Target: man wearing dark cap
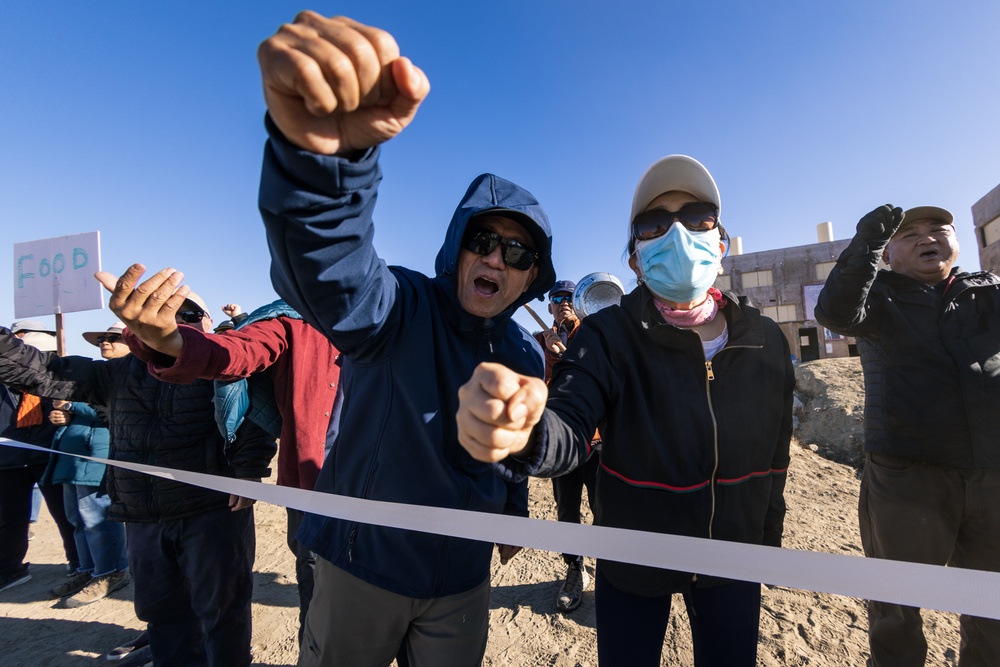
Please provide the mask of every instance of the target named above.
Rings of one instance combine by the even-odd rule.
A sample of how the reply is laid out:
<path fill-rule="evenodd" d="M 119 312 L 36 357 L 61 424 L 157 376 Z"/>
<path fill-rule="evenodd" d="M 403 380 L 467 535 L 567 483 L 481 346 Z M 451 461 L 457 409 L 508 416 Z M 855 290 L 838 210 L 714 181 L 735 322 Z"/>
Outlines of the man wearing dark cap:
<path fill-rule="evenodd" d="M 558 280 L 548 294 L 548 311 L 553 317 L 553 324 L 549 329 L 537 333 L 535 337 L 545 352 L 546 382 L 551 379 L 553 368 L 578 330 L 580 320 L 572 302 L 577 283 L 567 280 Z M 582 489 L 586 486 L 591 512 L 596 490 L 596 474 L 599 463 L 600 436 L 595 436 L 593 443 L 596 448 L 585 464 L 563 475 L 552 478 L 558 520 L 577 524 L 581 522 Z M 590 585 L 591 578 L 586 569 L 583 555 L 563 554 L 567 569 L 566 577 L 557 595 L 556 608 L 563 612 L 573 611 L 581 604 L 583 593 Z"/>
<path fill-rule="evenodd" d="M 865 555 L 872 557 L 1000 572 L 1000 277 L 988 271 L 964 274 L 955 265 L 959 251 L 951 212 L 938 207 L 922 206 L 905 211 L 885 204 L 862 218 L 852 241 L 839 258 L 818 299 L 815 319 L 831 330 L 856 338 L 865 378 L 865 464 L 859 500 L 859 523 Z M 871 666 L 918 667 L 925 664 L 927 649 L 919 608 L 872 601 L 868 602 Z M 1000 621 L 961 616 L 960 667 L 1000 666 Z M 879 258 L 891 268 L 878 270 Z"/>
<path fill-rule="evenodd" d="M 458 391 L 481 361 L 511 364 L 540 379 L 545 371 L 536 343 L 511 317 L 518 306 L 546 294 L 554 281 L 548 218 L 530 191 L 490 173 L 475 177 L 455 211 L 430 276 L 404 267 L 389 267 L 374 251 L 375 205 L 381 179 L 380 146 L 410 125 L 429 89 L 428 77 L 401 54 L 391 34 L 344 17 L 326 18 L 305 11 L 258 48 L 268 112 L 268 133 L 259 199 L 272 257 L 271 277 L 278 294 L 343 352 L 343 405 L 331 423 L 330 449 L 315 490 L 361 498 L 527 516 L 527 488 L 523 483 L 505 482 L 491 465 L 473 460 L 457 441 Z M 487 642 L 492 544 L 310 515 L 299 532 L 299 540 L 317 554 L 315 592 L 306 617 L 299 666 L 385 665 L 402 652 L 412 665 L 480 666 Z M 392 221 L 379 220 L 379 234 L 393 233 Z M 507 545 L 499 551 L 503 563 L 517 550 Z M 330 68 L 331 60 L 352 65 Z M 394 222 L 412 226 L 412 218 Z"/>

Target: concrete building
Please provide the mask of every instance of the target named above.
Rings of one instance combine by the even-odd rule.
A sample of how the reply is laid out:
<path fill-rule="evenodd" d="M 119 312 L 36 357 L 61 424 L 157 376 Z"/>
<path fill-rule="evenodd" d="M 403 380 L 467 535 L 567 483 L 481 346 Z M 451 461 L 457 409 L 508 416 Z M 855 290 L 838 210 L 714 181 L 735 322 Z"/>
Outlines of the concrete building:
<path fill-rule="evenodd" d="M 819 242 L 812 244 L 742 255 L 741 238 L 733 237 L 729 255 L 722 260 L 724 272 L 715 283 L 718 288 L 747 296 L 763 313 L 777 322 L 787 338 L 791 352 L 797 361 L 809 361 L 822 358 L 852 356 L 858 354 L 852 340 L 829 331 L 815 321 L 813 312 L 818 294 L 841 252 L 846 248 L 851 240 L 832 241 L 832 224 L 827 222 L 817 226 Z"/>
<path fill-rule="evenodd" d="M 981 269 L 1000 273 L 1000 184 L 991 191 L 972 206 L 972 211 Z"/>

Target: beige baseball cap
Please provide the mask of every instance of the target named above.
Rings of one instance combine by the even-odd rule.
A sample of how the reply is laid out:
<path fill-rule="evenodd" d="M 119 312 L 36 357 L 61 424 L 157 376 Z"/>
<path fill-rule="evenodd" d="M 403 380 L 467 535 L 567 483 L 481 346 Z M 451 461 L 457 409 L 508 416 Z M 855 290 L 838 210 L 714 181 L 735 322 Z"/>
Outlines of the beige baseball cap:
<path fill-rule="evenodd" d="M 686 155 L 674 154 L 662 158 L 649 167 L 640 179 L 634 194 L 629 225 L 640 212 L 646 208 L 653 199 L 667 192 L 677 190 L 690 193 L 702 201 L 713 203 L 721 211 L 721 200 L 718 188 L 711 174 L 700 162 Z"/>

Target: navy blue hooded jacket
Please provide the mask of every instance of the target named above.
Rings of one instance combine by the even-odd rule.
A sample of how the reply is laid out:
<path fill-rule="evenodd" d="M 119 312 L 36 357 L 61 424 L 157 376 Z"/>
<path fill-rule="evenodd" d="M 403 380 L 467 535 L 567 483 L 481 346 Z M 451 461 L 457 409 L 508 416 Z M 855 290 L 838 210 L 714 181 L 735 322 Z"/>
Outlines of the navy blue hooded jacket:
<path fill-rule="evenodd" d="M 543 377 L 544 363 L 538 344 L 510 317 L 518 306 L 546 293 L 556 277 L 550 259 L 551 238 L 547 218 L 535 198 L 526 190 L 488 173 L 476 178 L 454 214 L 432 278 L 407 268 L 387 266 L 374 251 L 372 214 L 381 175 L 376 147 L 355 161 L 305 152 L 286 141 L 269 121 L 270 138 L 265 155 L 259 199 L 272 257 L 272 281 L 279 295 L 312 324 L 325 333 L 346 358 L 341 378 L 344 401 L 330 428 L 335 436 L 317 483 L 317 491 L 385 501 L 527 516 L 527 485 L 502 480 L 491 465 L 473 460 L 457 442 L 458 390 L 481 361 L 496 361 L 522 373 Z M 492 544 L 308 515 L 297 538 L 309 548 L 342 569 L 377 586 L 412 598 L 442 597 L 473 589 L 489 577 Z M 522 223 L 536 242 L 538 276 L 512 306 L 492 319 L 476 318 L 462 309 L 457 296 L 456 270 L 462 237 L 470 217 L 493 209 Z"/>

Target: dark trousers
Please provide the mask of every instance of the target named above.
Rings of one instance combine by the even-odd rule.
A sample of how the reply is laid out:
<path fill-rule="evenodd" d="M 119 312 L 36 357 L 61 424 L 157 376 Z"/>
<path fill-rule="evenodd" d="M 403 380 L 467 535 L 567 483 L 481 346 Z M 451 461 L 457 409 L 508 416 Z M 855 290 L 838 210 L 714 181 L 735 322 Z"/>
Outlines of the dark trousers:
<path fill-rule="evenodd" d="M 760 584 L 745 582 L 733 582 L 704 588 L 694 585 L 684 596 L 692 632 L 695 667 L 753 667 L 756 663 L 760 610 Z M 595 603 L 598 649 L 598 661 L 601 667 L 656 667 L 660 666 L 664 637 L 670 613 L 672 596 L 646 597 L 628 594 L 616 589 L 604 576 L 598 561 L 596 579 Z"/>
<path fill-rule="evenodd" d="M 45 463 L 33 466 L 14 468 L 0 470 L 0 576 L 10 576 L 22 570 L 24 558 L 28 549 L 28 534 L 31 510 L 32 488 L 44 471 Z"/>
<path fill-rule="evenodd" d="M 23 561 L 28 549 L 28 539 L 33 487 L 42 476 L 46 467 L 45 462 L 34 465 L 0 470 L 0 576 L 8 576 L 23 569 Z M 62 498 L 62 485 L 40 486 L 48 509 L 59 530 L 68 563 L 75 569 L 80 565 L 73 534 L 73 527 L 67 519 Z"/>
<path fill-rule="evenodd" d="M 295 566 L 297 585 L 299 596 L 299 623 L 298 638 L 301 643 L 305 620 L 314 589 L 314 574 L 316 562 L 316 555 L 296 539 L 296 535 L 304 517 L 304 512 L 287 507 L 287 545 L 295 556 Z"/>
<path fill-rule="evenodd" d="M 866 556 L 896 560 L 1000 572 L 1000 470 L 970 470 L 930 465 L 871 452 L 864 468 L 859 498 L 859 521 L 862 543 Z M 921 667 L 925 664 L 927 649 L 919 608 L 870 601 L 868 605 L 871 664 L 877 667 Z M 961 633 L 959 663 L 960 667 L 983 667 L 1000 665 L 1000 621 L 962 615 L 959 620 Z"/>
<path fill-rule="evenodd" d="M 596 495 L 596 480 L 600 459 L 598 454 L 594 453 L 584 464 L 563 475 L 552 478 L 553 490 L 557 511 L 557 521 L 581 524 L 581 513 L 582 491 L 586 485 L 590 510 L 594 511 Z M 569 564 L 576 562 L 582 565 L 583 561 L 582 555 L 563 554 L 564 561 Z"/>
<path fill-rule="evenodd" d="M 127 523 L 128 560 L 135 584 L 134 601 L 136 616 L 148 624 L 147 630 L 155 666 L 180 666 L 243 667 L 250 663 L 252 570 L 255 554 L 255 538 L 252 508 L 235 512 L 222 508 L 190 517 L 151 523 Z"/>
<path fill-rule="evenodd" d="M 46 507 L 55 522 L 59 532 L 67 562 L 75 572 L 79 568 L 80 562 L 75 537 L 75 528 L 69 520 L 65 508 L 64 489 L 62 484 L 54 484 L 50 485 L 38 485 L 45 501 Z"/>

